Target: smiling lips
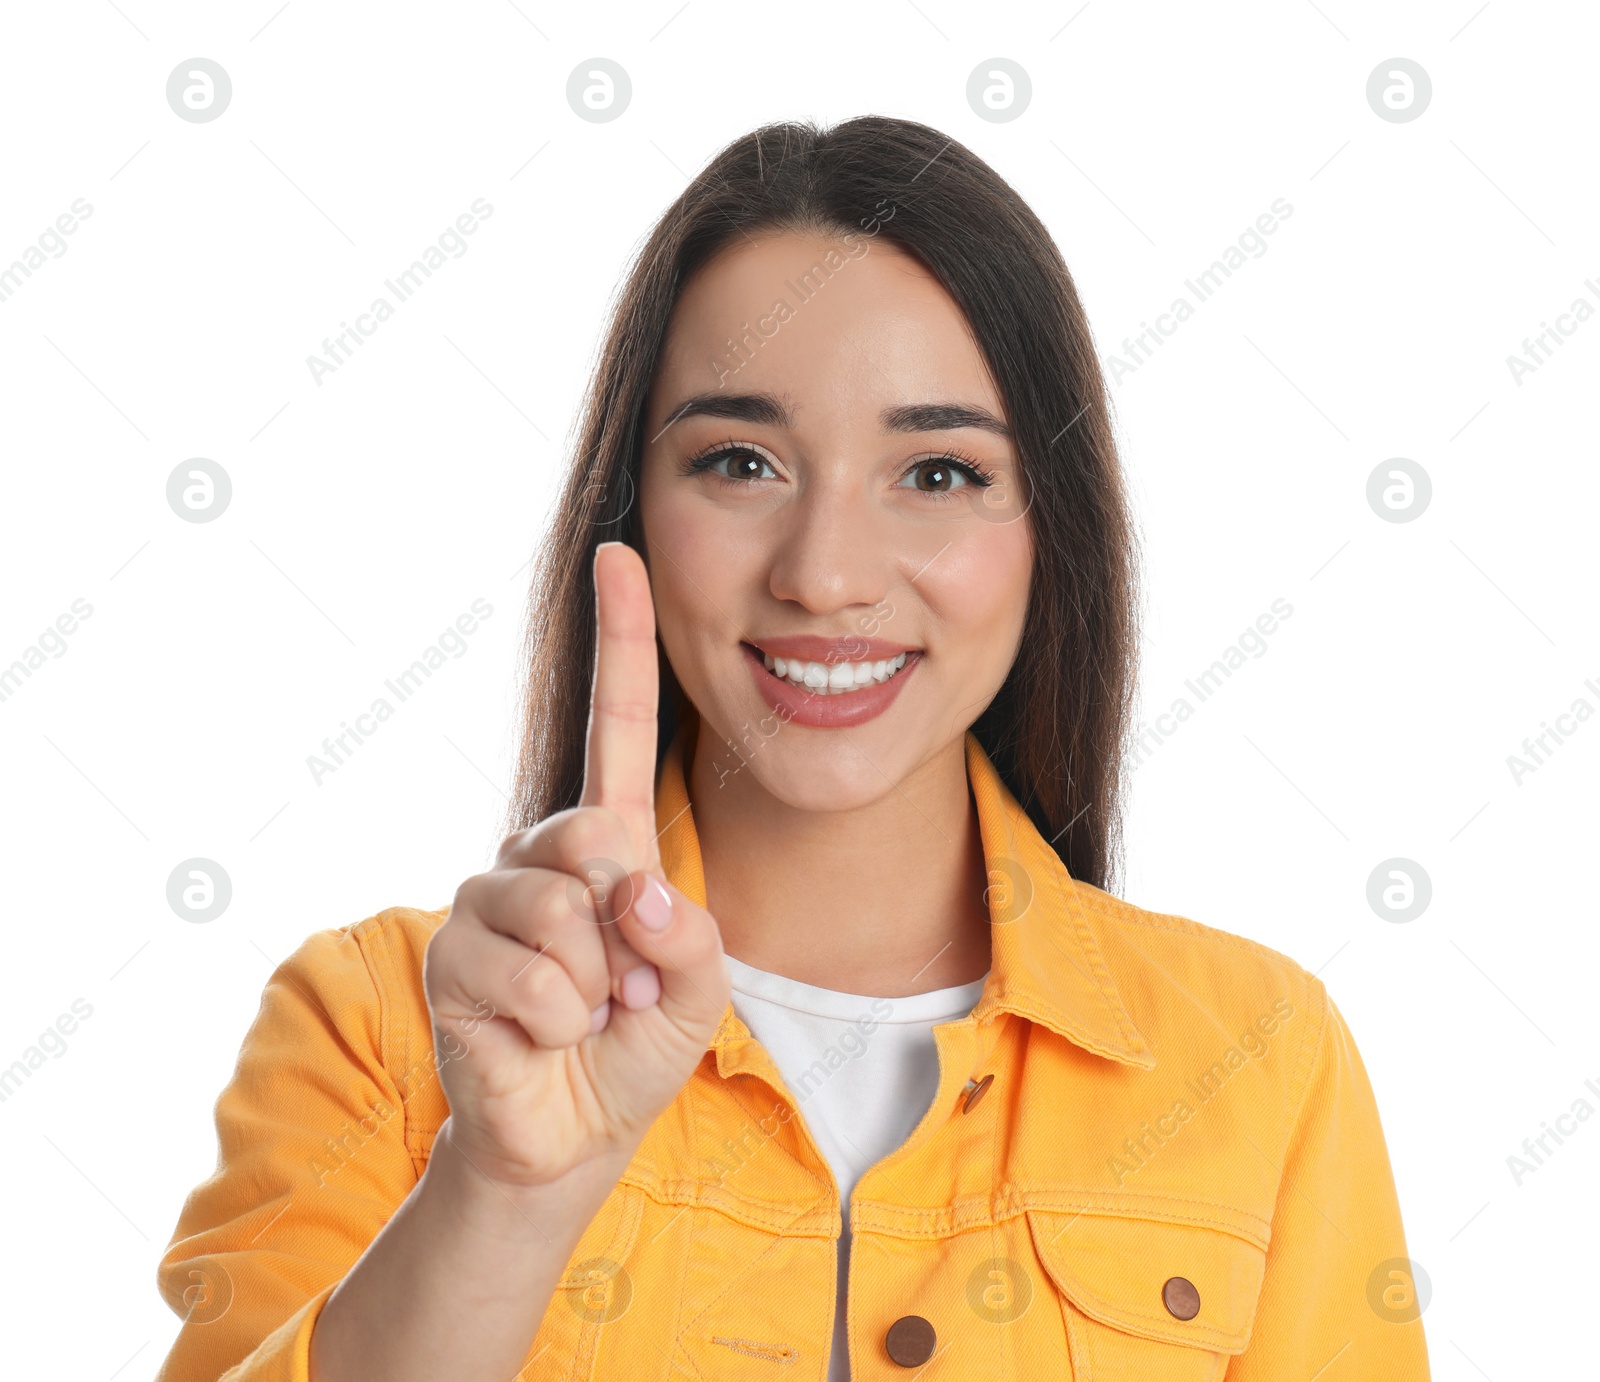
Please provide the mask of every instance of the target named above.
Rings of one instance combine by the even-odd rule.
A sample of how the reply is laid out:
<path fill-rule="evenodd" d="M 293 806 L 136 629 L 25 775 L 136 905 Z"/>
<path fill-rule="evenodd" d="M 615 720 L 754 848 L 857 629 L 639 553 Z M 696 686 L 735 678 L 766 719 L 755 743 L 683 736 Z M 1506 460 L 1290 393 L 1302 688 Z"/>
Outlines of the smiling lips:
<path fill-rule="evenodd" d="M 763 639 L 760 645 L 740 644 L 762 697 L 784 721 L 820 728 L 845 728 L 875 718 L 893 703 L 908 676 L 922 661 L 922 651 L 882 640 L 853 637 L 833 639 L 809 635 Z"/>
<path fill-rule="evenodd" d="M 907 653 L 886 660 L 851 662 L 840 661 L 829 666 L 820 662 L 776 657 L 767 652 L 764 656 L 764 666 L 776 676 L 823 695 L 847 693 L 869 684 L 881 684 L 895 675 L 905 664 Z"/>

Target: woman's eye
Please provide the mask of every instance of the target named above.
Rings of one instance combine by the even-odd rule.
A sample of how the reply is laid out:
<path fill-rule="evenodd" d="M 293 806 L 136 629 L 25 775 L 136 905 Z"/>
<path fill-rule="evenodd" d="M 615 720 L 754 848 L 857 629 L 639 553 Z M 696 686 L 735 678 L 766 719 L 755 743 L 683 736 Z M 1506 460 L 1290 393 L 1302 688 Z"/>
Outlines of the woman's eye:
<path fill-rule="evenodd" d="M 743 448 L 730 448 L 717 451 L 697 459 L 692 463 L 695 471 L 706 471 L 735 480 L 749 480 L 776 478 L 776 473 L 769 462 L 757 452 Z"/>
<path fill-rule="evenodd" d="M 952 489 L 972 484 L 973 480 L 966 467 L 950 460 L 934 458 L 916 463 L 901 481 L 901 485 L 927 492 L 947 492 Z"/>

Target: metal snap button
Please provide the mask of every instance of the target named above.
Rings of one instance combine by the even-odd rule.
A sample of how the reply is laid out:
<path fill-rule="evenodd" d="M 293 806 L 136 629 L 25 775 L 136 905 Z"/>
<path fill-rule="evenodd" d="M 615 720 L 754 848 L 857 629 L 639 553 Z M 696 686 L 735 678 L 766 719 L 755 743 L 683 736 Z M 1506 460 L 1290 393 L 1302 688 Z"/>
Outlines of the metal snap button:
<path fill-rule="evenodd" d="M 904 1368 L 920 1367 L 932 1357 L 936 1347 L 936 1332 L 931 1323 L 920 1316 L 908 1315 L 897 1320 L 886 1333 L 885 1346 L 891 1361 Z"/>
<path fill-rule="evenodd" d="M 993 1081 L 994 1077 L 992 1073 L 985 1076 L 974 1085 L 969 1080 L 969 1090 L 965 1098 L 962 1111 L 968 1114 L 988 1090 Z"/>
<path fill-rule="evenodd" d="M 1178 1319 L 1186 1321 L 1191 1320 L 1198 1314 L 1200 1307 L 1200 1298 L 1197 1288 L 1186 1278 L 1176 1276 L 1165 1281 L 1162 1293 L 1164 1303 L 1169 1313 Z"/>

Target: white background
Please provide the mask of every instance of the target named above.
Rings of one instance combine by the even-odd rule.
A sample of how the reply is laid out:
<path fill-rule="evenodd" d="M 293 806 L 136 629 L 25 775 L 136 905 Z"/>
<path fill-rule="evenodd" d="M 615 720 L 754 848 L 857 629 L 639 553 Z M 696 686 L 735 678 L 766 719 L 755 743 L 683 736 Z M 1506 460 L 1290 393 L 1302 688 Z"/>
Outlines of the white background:
<path fill-rule="evenodd" d="M 272 967 L 315 929 L 347 925 L 391 903 L 436 908 L 491 857 L 515 735 L 511 713 L 524 586 L 607 305 L 632 249 L 691 175 L 724 143 L 765 119 L 891 113 L 932 123 L 988 160 L 1046 220 L 1073 271 L 1103 353 L 1114 352 L 1279 197 L 1294 211 L 1255 257 L 1112 394 L 1145 546 L 1147 713 L 1162 708 L 1280 596 L 1294 615 L 1134 776 L 1125 895 L 1266 942 L 1321 974 L 1355 1031 L 1379 1096 L 1413 1255 L 1433 1282 L 1426 1321 L 1436 1378 L 1565 1376 L 1590 1357 L 1600 1120 L 1588 1123 L 1518 1187 L 1505 1159 L 1600 1080 L 1593 869 L 1600 717 L 1516 784 L 1505 760 L 1600 678 L 1594 602 L 1597 318 L 1518 384 L 1505 360 L 1581 295 L 1600 305 L 1595 9 L 1575 3 L 956 4 L 941 0 L 792 9 L 701 1 L 572 9 L 497 0 L 451 6 L 81 3 L 8 7 L 0 65 L 0 265 L 20 256 L 79 197 L 94 212 L 0 307 L 4 538 L 0 542 L 0 665 L 17 657 L 79 597 L 94 613 L 0 709 L 7 951 L 0 977 L 0 1066 L 81 998 L 94 1013 L 1 1109 L 8 1353 L 20 1376 L 149 1378 L 178 1329 L 154 1278 L 185 1193 L 214 1167 L 212 1109 Z M 320 786 L 305 760 L 478 597 L 494 608 L 468 647 Z M 314 383 L 305 360 L 480 196 L 494 216 L 338 373 Z M 1432 476 L 1433 502 L 1414 523 L 1383 522 L 1366 503 L 1367 475 L 1390 457 L 1410 457 Z M 633 105 L 614 123 L 585 123 L 566 105 L 567 74 L 599 55 L 631 73 Z M 1366 903 L 1367 875 L 1393 855 L 1418 861 L 1432 878 L 1432 905 L 1412 923 L 1384 921 Z M 231 74 L 232 105 L 211 124 L 180 121 L 164 97 L 169 72 L 198 54 Z M 195 926 L 167 906 L 167 875 L 194 855 L 223 864 L 234 896 L 220 920 Z M 168 473 L 193 456 L 226 468 L 234 498 L 215 523 L 180 522 L 165 500 Z M 1023 63 L 1034 93 L 1021 119 L 991 124 L 966 103 L 968 74 L 996 55 Z M 1421 63 L 1434 86 L 1422 118 L 1391 124 L 1367 105 L 1367 75 L 1395 55 Z"/>

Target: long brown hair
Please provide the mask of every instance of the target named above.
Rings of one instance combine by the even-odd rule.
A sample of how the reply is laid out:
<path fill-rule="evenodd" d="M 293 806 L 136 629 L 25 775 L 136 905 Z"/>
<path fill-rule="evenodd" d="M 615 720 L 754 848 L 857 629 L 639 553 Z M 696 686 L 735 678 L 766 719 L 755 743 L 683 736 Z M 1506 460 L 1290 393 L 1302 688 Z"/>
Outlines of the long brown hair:
<path fill-rule="evenodd" d="M 660 219 L 624 280 L 588 393 L 577 448 L 536 565 L 527 611 L 522 740 L 506 827 L 521 829 L 579 801 L 594 650 L 592 555 L 597 542 L 620 539 L 646 554 L 636 503 L 647 395 L 672 308 L 688 277 L 734 237 L 762 228 L 880 234 L 927 265 L 966 315 L 1005 404 L 1024 479 L 1036 555 L 1022 645 L 1003 687 L 972 728 L 1011 790 L 1075 878 L 1109 889 L 1119 868 L 1123 749 L 1136 673 L 1135 541 L 1108 412 L 1105 385 L 1074 282 L 1045 227 L 1012 188 L 976 155 L 926 124 L 871 115 L 824 129 L 811 122 L 770 123 L 732 142 L 698 175 Z M 663 655 L 659 752 L 665 753 L 686 701 Z"/>

